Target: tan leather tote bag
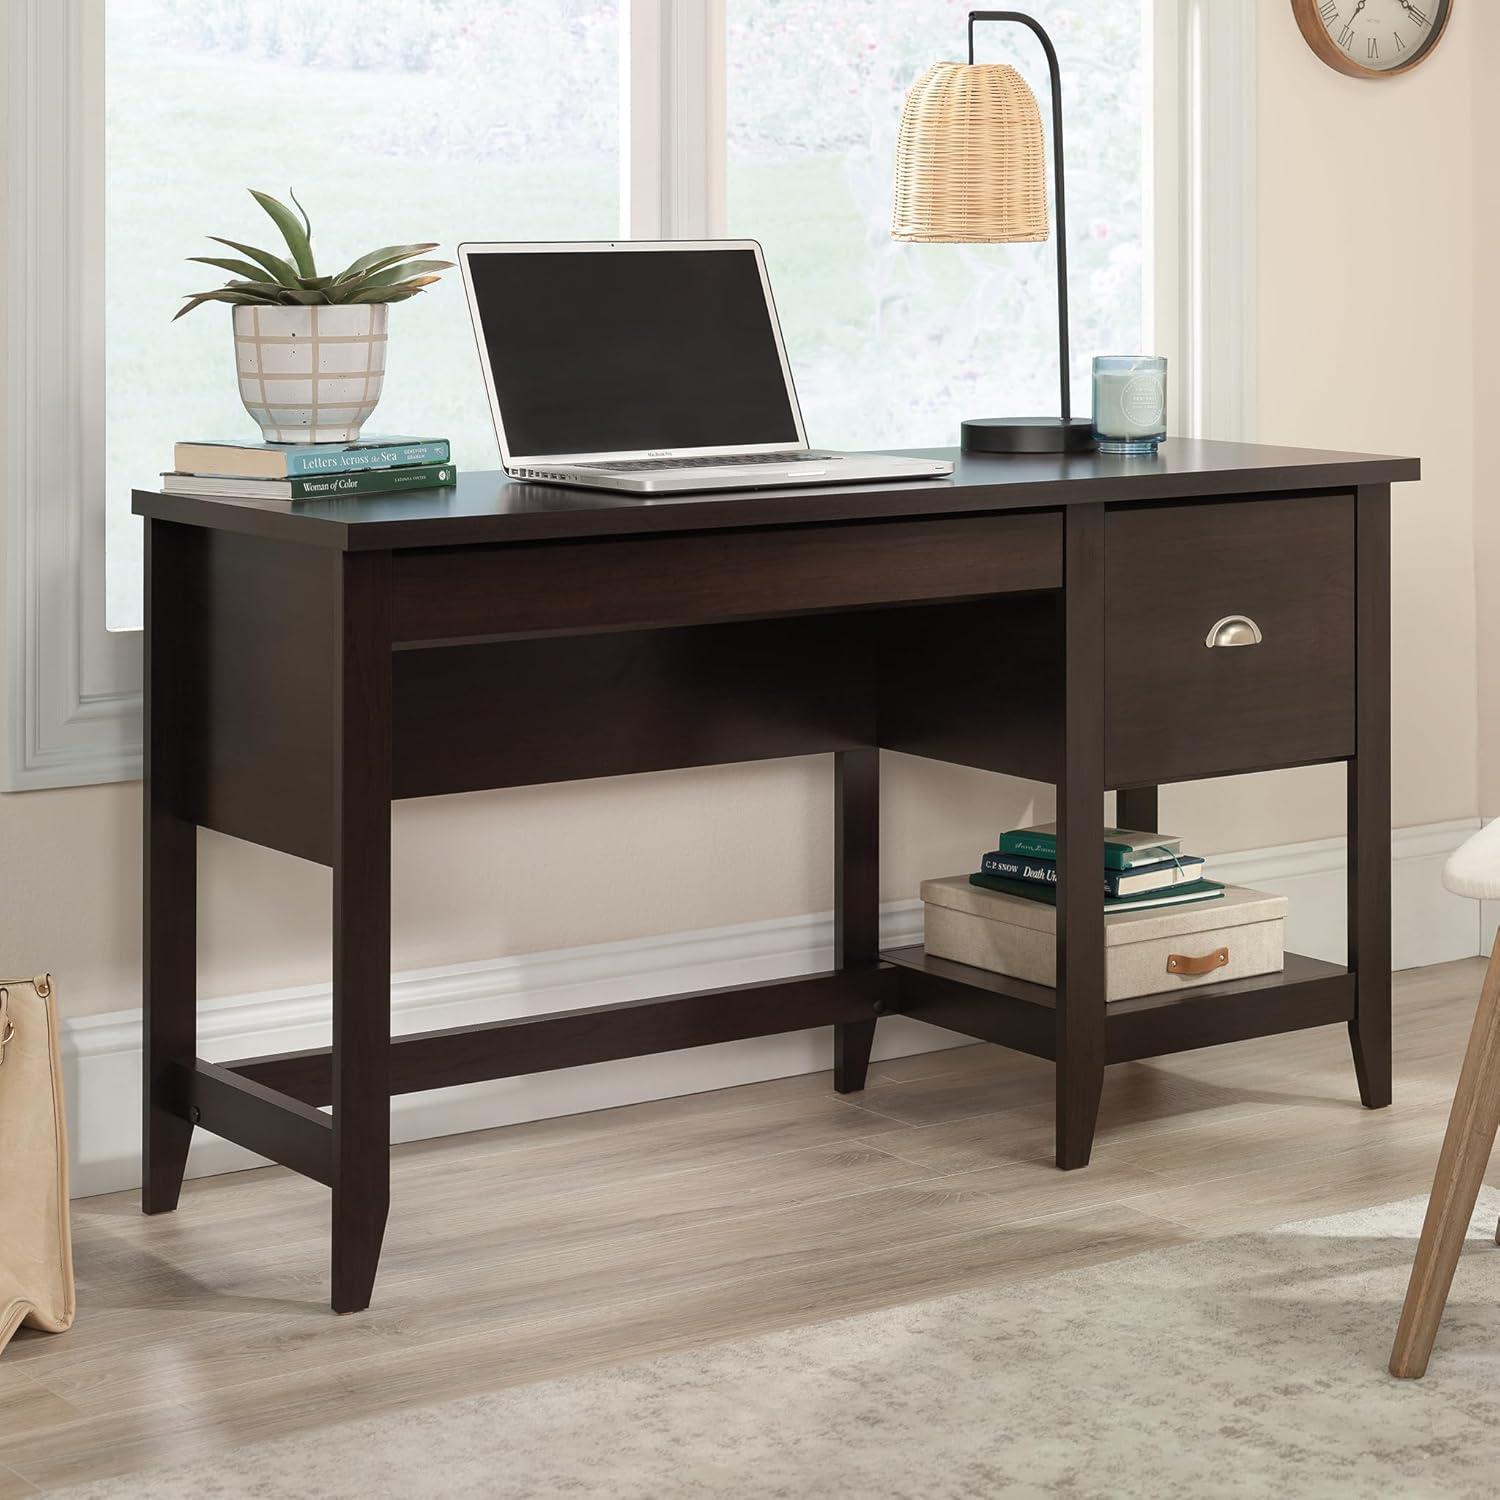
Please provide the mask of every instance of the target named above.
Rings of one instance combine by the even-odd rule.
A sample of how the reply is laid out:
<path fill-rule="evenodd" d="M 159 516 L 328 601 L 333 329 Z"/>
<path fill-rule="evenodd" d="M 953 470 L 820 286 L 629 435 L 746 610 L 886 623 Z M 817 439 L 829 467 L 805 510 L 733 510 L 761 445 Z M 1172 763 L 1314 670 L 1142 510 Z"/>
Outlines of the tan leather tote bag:
<path fill-rule="evenodd" d="M 66 1132 L 54 994 L 50 976 L 22 980 L 0 980 L 0 1351 L 22 1323 L 51 1332 L 65 1331 L 72 1323 L 75 1310 L 67 1177 Z"/>

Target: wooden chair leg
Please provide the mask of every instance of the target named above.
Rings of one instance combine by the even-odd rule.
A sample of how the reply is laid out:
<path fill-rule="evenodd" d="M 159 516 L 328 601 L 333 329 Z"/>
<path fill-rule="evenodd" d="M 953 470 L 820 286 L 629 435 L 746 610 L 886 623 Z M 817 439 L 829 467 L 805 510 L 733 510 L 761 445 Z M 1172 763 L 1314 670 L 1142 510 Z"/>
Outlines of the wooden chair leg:
<path fill-rule="evenodd" d="M 1500 939 L 1496 938 L 1468 1043 L 1389 1366 L 1393 1376 L 1419 1379 L 1425 1372 L 1500 1121 Z"/>

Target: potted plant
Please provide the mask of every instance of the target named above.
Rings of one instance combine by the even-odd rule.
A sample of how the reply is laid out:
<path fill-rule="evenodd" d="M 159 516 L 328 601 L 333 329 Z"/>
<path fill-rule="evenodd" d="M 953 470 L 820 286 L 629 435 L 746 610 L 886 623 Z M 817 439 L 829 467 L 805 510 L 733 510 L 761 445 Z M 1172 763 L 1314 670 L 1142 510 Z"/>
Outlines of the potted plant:
<path fill-rule="evenodd" d="M 418 258 L 437 246 L 433 243 L 385 246 L 362 255 L 336 275 L 320 275 L 314 261 L 309 218 L 292 192 L 297 213 L 269 194 L 250 190 L 283 237 L 291 259 L 236 241 L 209 236 L 245 258 L 193 256 L 189 260 L 228 271 L 234 279 L 215 289 L 190 295 L 173 320 L 206 302 L 231 303 L 239 389 L 244 404 L 269 442 L 354 442 L 380 399 L 385 368 L 389 303 L 407 300 L 438 280 L 452 262 Z"/>

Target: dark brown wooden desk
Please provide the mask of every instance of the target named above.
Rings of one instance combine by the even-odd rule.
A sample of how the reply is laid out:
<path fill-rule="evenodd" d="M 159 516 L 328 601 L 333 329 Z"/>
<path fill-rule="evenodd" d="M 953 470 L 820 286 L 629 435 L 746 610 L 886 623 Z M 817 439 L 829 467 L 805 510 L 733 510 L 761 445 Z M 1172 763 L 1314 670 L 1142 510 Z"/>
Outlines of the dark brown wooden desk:
<path fill-rule="evenodd" d="M 1105 1064 L 1321 1024 L 1348 1023 L 1361 1098 L 1371 1108 L 1389 1103 L 1389 484 L 1419 477 L 1415 459 L 1171 441 L 1154 461 L 1090 455 L 962 458 L 952 481 L 778 491 L 656 502 L 467 475 L 457 489 L 272 509 L 138 491 L 133 508 L 147 519 L 144 1211 L 174 1209 L 195 1124 L 333 1188 L 332 1306 L 343 1312 L 368 1305 L 387 1215 L 390 1095 L 831 1024 L 837 1089 L 862 1087 L 878 1015 L 899 1012 L 1056 1061 L 1058 1166 L 1088 1163 Z M 817 752 L 835 757 L 836 959 L 829 973 L 406 1037 L 389 1037 L 390 805 L 393 799 Z M 1348 765 L 1349 949 L 1345 967 L 1288 954 L 1284 973 L 1104 1006 L 1099 854 L 1106 788 L 1117 789 L 1122 823 L 1153 828 L 1160 782 L 1328 761 Z M 877 945 L 880 747 L 1055 783 L 1061 830 L 1056 991 Z M 201 825 L 333 868 L 333 1046 L 218 1065 L 196 1058 L 196 830 Z M 1237 611 L 1257 620 L 1265 639 L 1252 649 L 1205 649 L 1208 627 Z"/>

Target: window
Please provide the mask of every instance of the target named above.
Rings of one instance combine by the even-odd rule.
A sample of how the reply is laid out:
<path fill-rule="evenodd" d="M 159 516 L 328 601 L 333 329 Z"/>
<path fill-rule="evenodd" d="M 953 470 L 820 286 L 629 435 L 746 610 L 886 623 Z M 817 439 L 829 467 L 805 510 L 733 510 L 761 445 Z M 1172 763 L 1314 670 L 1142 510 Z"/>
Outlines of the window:
<path fill-rule="evenodd" d="M 949 442 L 958 416 L 1056 409 L 1052 247 L 896 245 L 888 237 L 892 154 L 902 92 L 928 62 L 963 55 L 967 6 L 955 0 L 82 0 L 7 0 L 7 347 L 6 626 L 9 692 L 4 785 L 21 788 L 133 777 L 140 762 L 140 535 L 127 492 L 169 465 L 175 438 L 251 431 L 229 375 L 227 320 L 209 308 L 171 324 L 179 294 L 198 285 L 185 255 L 210 252 L 204 235 L 275 242 L 244 188 L 298 189 L 329 262 L 370 247 L 371 234 L 454 243 L 460 238 L 750 235 L 764 241 L 809 428 L 818 443 L 855 446 Z M 1075 410 L 1087 410 L 1087 356 L 1102 350 L 1152 346 L 1171 356 L 1181 432 L 1248 438 L 1254 410 L 1254 0 L 1032 0 L 1061 52 L 1067 129 Z M 495 447 L 458 280 L 397 311 L 380 430 L 445 429 L 463 466 L 493 466 Z M 978 56 L 1020 66 L 1048 114 L 1036 43 L 1015 26 L 981 27 Z"/>
<path fill-rule="evenodd" d="M 912 81 L 933 61 L 965 58 L 967 2 L 922 0 L 730 0 L 727 43 L 728 232 L 763 242 L 811 442 L 839 447 L 915 446 L 952 443 L 959 417 L 1058 411 L 1055 245 L 909 245 L 890 240 L 891 186 L 900 101 Z M 1088 413 L 1090 356 L 1146 349 L 1153 338 L 1143 327 L 1149 9 L 1139 0 L 1034 0 L 1027 8 L 1050 33 L 1060 56 L 1066 131 L 1072 369 L 1075 412 Z M 1027 78 L 1040 106 L 1049 139 L 1049 205 L 1055 208 L 1050 172 L 1050 93 L 1045 60 L 1035 37 L 1017 24 L 990 23 L 976 27 L 976 60 L 1010 62 Z"/>
<path fill-rule="evenodd" d="M 437 240 L 447 260 L 461 239 L 606 238 L 618 232 L 618 0 L 509 0 L 453 6 L 432 0 L 112 0 L 106 18 L 106 378 L 105 382 L 107 625 L 131 630 L 141 623 L 141 527 L 129 511 L 129 489 L 153 484 L 179 438 L 255 434 L 235 388 L 226 309 L 211 304 L 169 324 L 182 293 L 222 283 L 222 271 L 183 263 L 187 255 L 234 254 L 207 241 L 210 233 L 278 250 L 279 234 L 245 191 L 254 186 L 284 198 L 291 187 L 311 216 L 320 268 L 334 271 L 377 244 Z M 371 431 L 449 436 L 461 468 L 495 468 L 498 454 L 459 277 L 454 271 L 416 301 L 393 309 L 389 374 Z"/>

